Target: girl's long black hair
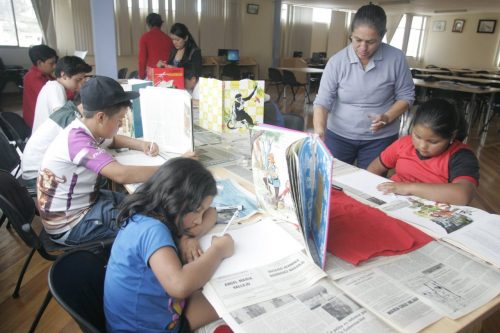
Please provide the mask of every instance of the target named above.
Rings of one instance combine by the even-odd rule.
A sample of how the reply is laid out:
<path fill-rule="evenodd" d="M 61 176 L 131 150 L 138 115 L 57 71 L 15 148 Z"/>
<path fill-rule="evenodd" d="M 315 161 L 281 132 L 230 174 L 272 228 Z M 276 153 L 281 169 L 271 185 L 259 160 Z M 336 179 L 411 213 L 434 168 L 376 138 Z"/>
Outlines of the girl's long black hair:
<path fill-rule="evenodd" d="M 217 192 L 216 182 L 212 174 L 198 161 L 191 159 L 179 157 L 169 160 L 159 168 L 159 170 L 148 180 L 139 187 L 136 192 L 130 195 L 123 200 L 120 205 L 117 220 L 119 226 L 125 226 L 132 217 L 136 214 L 141 214 L 155 218 L 161 221 L 169 228 L 173 235 L 180 237 L 185 233 L 182 224 L 182 219 L 186 214 L 197 210 L 207 196 L 215 196 Z"/>
<path fill-rule="evenodd" d="M 438 98 L 429 100 L 418 107 L 412 121 L 411 126 L 412 127 L 418 124 L 425 125 L 441 137 L 445 139 L 456 139 L 460 141 L 464 140 L 466 136 L 467 124 L 463 113 L 447 100 Z"/>

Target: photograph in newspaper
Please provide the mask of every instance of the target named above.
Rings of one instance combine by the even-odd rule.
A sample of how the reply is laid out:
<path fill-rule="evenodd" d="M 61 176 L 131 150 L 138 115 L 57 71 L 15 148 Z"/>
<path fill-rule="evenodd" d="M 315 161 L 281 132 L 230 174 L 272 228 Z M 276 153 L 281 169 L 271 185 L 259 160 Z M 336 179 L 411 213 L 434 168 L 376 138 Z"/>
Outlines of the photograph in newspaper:
<path fill-rule="evenodd" d="M 295 293 L 291 293 L 262 302 L 243 307 L 222 316 L 235 332 L 254 332 L 258 333 L 269 332 L 348 332 L 374 332 L 395 332 L 392 328 L 345 295 L 327 279 L 323 279 L 312 286 Z"/>

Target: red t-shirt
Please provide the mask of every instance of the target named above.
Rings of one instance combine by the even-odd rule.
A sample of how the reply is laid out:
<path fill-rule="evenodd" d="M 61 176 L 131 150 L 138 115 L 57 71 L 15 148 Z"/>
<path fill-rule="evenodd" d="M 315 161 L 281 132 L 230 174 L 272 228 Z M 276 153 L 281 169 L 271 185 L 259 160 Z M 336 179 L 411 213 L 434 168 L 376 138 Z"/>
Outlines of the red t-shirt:
<path fill-rule="evenodd" d="M 171 38 L 158 28 L 154 27 L 142 35 L 139 41 L 138 70 L 139 78 L 144 78 L 146 75 L 146 67 L 156 67 L 159 60 L 167 61 L 171 51 L 174 47 Z"/>
<path fill-rule="evenodd" d="M 406 136 L 399 139 L 392 144 L 381 153 L 380 158 L 382 165 L 388 169 L 395 169 L 395 173 L 390 179 L 399 182 L 442 183 L 451 183 L 458 179 L 465 179 L 471 182 L 477 186 L 479 179 L 479 164 L 477 158 L 467 145 L 455 140 L 444 152 L 437 156 L 426 158 L 418 155 L 416 150 L 413 145 L 411 136 Z"/>
<path fill-rule="evenodd" d="M 25 75 L 23 79 L 23 117 L 26 123 L 31 127 L 33 127 L 35 108 L 38 95 L 40 91 L 47 81 L 55 79 L 52 76 L 45 74 L 39 70 L 36 66 L 32 66 L 28 72 Z"/>

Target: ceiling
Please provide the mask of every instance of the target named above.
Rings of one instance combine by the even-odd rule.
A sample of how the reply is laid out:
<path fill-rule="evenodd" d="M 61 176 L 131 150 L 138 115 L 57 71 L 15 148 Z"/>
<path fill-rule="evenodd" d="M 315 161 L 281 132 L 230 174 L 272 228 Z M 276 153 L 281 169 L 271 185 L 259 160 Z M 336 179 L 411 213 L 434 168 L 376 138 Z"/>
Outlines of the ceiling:
<path fill-rule="evenodd" d="M 500 12 L 500 0 L 373 0 L 373 3 L 382 6 L 387 13 L 397 12 L 414 13 L 428 15 L 447 15 L 465 13 L 477 13 Z M 283 3 L 292 3 L 296 5 L 300 5 L 333 9 L 356 10 L 360 7 L 369 3 L 367 0 L 283 0 Z"/>

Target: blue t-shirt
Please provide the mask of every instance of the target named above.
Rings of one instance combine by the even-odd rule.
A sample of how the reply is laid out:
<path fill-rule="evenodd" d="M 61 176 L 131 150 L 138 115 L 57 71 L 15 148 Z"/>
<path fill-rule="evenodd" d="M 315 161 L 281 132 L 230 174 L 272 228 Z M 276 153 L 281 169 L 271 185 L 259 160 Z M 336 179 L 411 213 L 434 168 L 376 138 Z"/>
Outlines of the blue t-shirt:
<path fill-rule="evenodd" d="M 113 245 L 106 272 L 104 291 L 104 307 L 108 332 L 177 332 L 180 324 L 180 317 L 185 304 L 185 300 L 180 300 L 170 297 L 158 281 L 148 263 L 152 254 L 162 247 L 169 246 L 177 250 L 171 233 L 167 226 L 153 218 L 138 214 L 129 219 L 128 224 L 120 230 Z"/>

